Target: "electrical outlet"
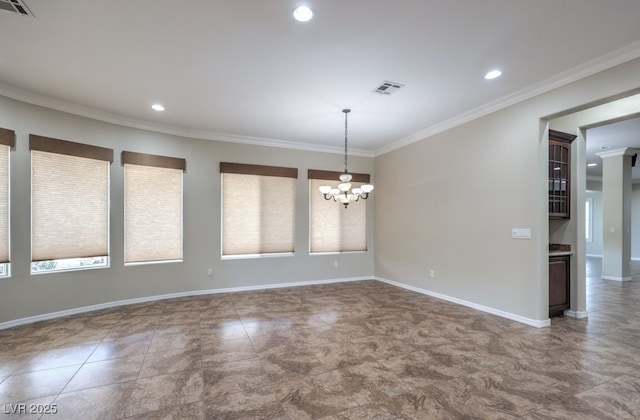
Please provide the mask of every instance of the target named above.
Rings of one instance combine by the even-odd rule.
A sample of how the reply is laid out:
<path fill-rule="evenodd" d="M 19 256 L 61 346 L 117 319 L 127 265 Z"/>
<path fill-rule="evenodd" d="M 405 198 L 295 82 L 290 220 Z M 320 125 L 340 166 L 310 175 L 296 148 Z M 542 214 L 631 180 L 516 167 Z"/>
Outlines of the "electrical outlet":
<path fill-rule="evenodd" d="M 429 277 L 431 278 L 435 278 L 435 271 L 432 269 L 430 269 L 429 272 Z"/>
<path fill-rule="evenodd" d="M 213 275 L 213 269 L 211 268 L 210 267 L 207 271 L 207 275 L 210 277 L 214 276 Z"/>
<path fill-rule="evenodd" d="M 336 260 L 334 260 L 334 268 L 338 268 L 339 266 L 339 262 Z"/>

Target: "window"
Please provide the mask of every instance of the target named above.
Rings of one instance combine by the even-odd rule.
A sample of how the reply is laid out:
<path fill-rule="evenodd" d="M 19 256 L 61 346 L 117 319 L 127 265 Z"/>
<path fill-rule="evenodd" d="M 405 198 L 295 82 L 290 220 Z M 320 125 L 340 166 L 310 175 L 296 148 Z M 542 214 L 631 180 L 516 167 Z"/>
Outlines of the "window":
<path fill-rule="evenodd" d="M 183 173 L 186 168 L 186 161 L 182 159 L 123 151 L 121 159 L 125 173 L 125 245 L 124 254 L 125 264 L 170 261 L 180 261 L 183 257 Z"/>
<path fill-rule="evenodd" d="M 9 204 L 9 187 L 10 161 L 9 157 L 11 148 L 15 147 L 15 131 L 0 128 L 0 277 L 8 277 L 10 274 L 10 251 Z"/>
<path fill-rule="evenodd" d="M 593 242 L 593 197 L 587 197 L 585 204 L 585 238 L 587 242 Z"/>
<path fill-rule="evenodd" d="M 367 251 L 367 213 L 365 200 L 354 201 L 345 209 L 342 205 L 331 200 L 325 200 L 318 188 L 322 185 L 330 185 L 337 184 L 340 174 L 336 172 L 309 170 L 308 175 L 310 187 L 310 253 L 334 252 Z M 368 174 L 353 174 L 352 183 L 355 187 L 371 182 Z"/>
<path fill-rule="evenodd" d="M 109 244 L 109 185 L 110 165 L 113 160 L 113 150 L 105 148 L 66 141 L 31 135 L 29 144 L 31 152 L 31 255 L 31 272 L 35 273 L 74 269 L 103 267 L 108 266 Z"/>
<path fill-rule="evenodd" d="M 294 252 L 295 186 L 298 171 L 294 168 L 289 168 L 229 163 L 220 163 L 222 185 L 222 256 L 246 256 Z"/>

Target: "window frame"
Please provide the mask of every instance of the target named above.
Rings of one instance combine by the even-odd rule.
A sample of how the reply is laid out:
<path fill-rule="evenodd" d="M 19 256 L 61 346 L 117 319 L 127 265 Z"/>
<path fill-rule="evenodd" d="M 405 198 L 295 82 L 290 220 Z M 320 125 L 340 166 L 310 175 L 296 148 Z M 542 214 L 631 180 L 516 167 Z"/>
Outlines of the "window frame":
<path fill-rule="evenodd" d="M 274 258 L 295 256 L 296 240 L 295 234 L 296 228 L 296 181 L 298 177 L 298 168 L 249 164 L 220 162 L 220 178 L 221 198 L 220 205 L 221 217 L 220 224 L 221 228 L 220 243 L 220 254 L 222 260 L 254 259 L 267 258 Z M 242 253 L 225 254 L 225 246 L 224 242 L 225 238 L 224 191 L 225 185 L 224 174 L 251 175 L 270 177 L 280 177 L 293 179 L 292 226 L 292 250 L 283 252 Z"/>
<path fill-rule="evenodd" d="M 7 201 L 6 205 L 7 211 L 7 217 L 6 221 L 7 225 L 7 261 L 0 263 L 0 279 L 11 277 L 11 151 L 15 149 L 16 134 L 14 130 L 4 128 L 0 128 L 0 145 L 8 147 L 7 164 Z"/>
<path fill-rule="evenodd" d="M 123 208 L 124 214 L 124 226 L 123 259 L 125 267 L 130 266 L 153 264 L 159 264 L 180 262 L 184 262 L 184 174 L 186 171 L 186 159 L 128 151 L 122 151 L 121 156 L 121 164 L 123 168 L 123 182 L 124 204 Z M 158 168 L 177 170 L 181 172 L 180 187 L 180 258 L 176 259 L 148 260 L 127 262 L 127 170 L 126 165 L 143 166 Z"/>
<path fill-rule="evenodd" d="M 30 162 L 31 189 L 30 196 L 31 204 L 30 243 L 31 247 L 30 268 L 30 275 L 37 275 L 61 272 L 78 271 L 94 269 L 109 268 L 111 262 L 110 239 L 111 217 L 111 165 L 113 161 L 113 149 L 81 143 L 74 142 L 30 134 L 29 138 Z M 33 151 L 90 159 L 107 162 L 106 184 L 106 255 L 62 258 L 33 261 L 33 238 L 34 233 L 33 210 Z M 55 263 L 55 267 L 40 269 L 34 267 L 49 263 Z M 104 261 L 88 265 L 83 264 L 94 259 L 104 259 Z M 62 263 L 62 268 L 57 268 L 57 263 Z"/>
<path fill-rule="evenodd" d="M 356 253 L 365 253 L 369 252 L 369 232 L 368 228 L 369 223 L 368 218 L 369 209 L 368 208 L 367 199 L 362 199 L 365 213 L 364 226 L 364 231 L 365 237 L 364 239 L 365 249 L 357 250 L 342 250 L 320 251 L 312 251 L 312 227 L 313 207 L 312 202 L 314 193 L 316 198 L 322 195 L 317 189 L 312 188 L 312 180 L 320 180 L 338 185 L 340 176 L 342 172 L 312 169 L 308 169 L 309 212 L 309 238 L 308 249 L 309 255 L 330 255 Z M 356 183 L 369 184 L 371 178 L 370 174 L 362 173 L 349 173 L 353 176 L 351 182 Z M 341 210 L 348 211 L 349 209 L 344 209 L 340 203 L 330 202 L 340 207 Z"/>
<path fill-rule="evenodd" d="M 588 196 L 590 197 L 586 197 L 585 204 L 585 241 L 592 244 L 594 237 L 593 239 L 594 209 L 594 201 L 592 196 Z"/>

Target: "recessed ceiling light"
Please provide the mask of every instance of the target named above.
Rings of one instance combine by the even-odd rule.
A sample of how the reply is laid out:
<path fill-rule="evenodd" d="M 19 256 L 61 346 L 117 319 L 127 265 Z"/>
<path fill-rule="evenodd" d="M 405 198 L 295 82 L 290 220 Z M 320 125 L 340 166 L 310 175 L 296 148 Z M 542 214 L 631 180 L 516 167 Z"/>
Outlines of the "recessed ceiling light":
<path fill-rule="evenodd" d="M 588 163 L 587 166 L 590 167 L 594 167 L 598 165 L 597 163 Z"/>
<path fill-rule="evenodd" d="M 503 73 L 499 70 L 495 69 L 495 70 L 490 71 L 484 75 L 485 79 L 490 80 L 495 79 L 501 76 L 502 74 Z"/>
<path fill-rule="evenodd" d="M 313 17 L 313 11 L 307 6 L 302 5 L 304 6 L 300 6 L 294 10 L 293 15 L 296 20 L 300 22 L 306 22 L 312 19 Z"/>
<path fill-rule="evenodd" d="M 152 109 L 156 111 L 164 111 L 165 109 L 163 105 L 159 104 L 156 103 L 151 106 Z"/>

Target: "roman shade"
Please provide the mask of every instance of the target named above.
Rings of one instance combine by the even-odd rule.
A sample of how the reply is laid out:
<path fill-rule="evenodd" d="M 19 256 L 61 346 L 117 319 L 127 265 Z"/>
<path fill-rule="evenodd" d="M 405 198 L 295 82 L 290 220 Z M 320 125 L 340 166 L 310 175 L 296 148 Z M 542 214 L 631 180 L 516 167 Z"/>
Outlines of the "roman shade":
<path fill-rule="evenodd" d="M 334 252 L 367 251 L 367 210 L 366 201 L 360 200 L 351 204 L 346 209 L 332 200 L 326 200 L 319 191 L 319 186 L 337 184 L 341 173 L 337 172 L 316 170 L 308 170 L 310 202 L 310 253 Z M 357 187 L 370 182 L 370 176 L 366 174 L 352 174 L 352 185 Z"/>
<path fill-rule="evenodd" d="M 220 166 L 222 181 L 222 252 L 223 256 L 276 253 L 290 253 L 294 251 L 295 197 L 295 182 L 298 170 L 294 168 L 228 163 L 222 162 Z"/>
<path fill-rule="evenodd" d="M 15 147 L 15 131 L 3 128 L 0 128 L 0 144 L 3 145 L 7 146 L 11 148 Z"/>
<path fill-rule="evenodd" d="M 9 170 L 10 166 L 9 161 L 10 149 L 15 146 L 15 132 L 11 130 L 0 128 L 0 264 L 9 263 L 9 249 Z"/>
<path fill-rule="evenodd" d="M 113 160 L 113 150 L 96 146 L 49 138 L 30 134 L 32 199 L 32 262 L 71 258 L 82 258 L 108 256 L 109 244 L 109 176 L 110 164 Z"/>
<path fill-rule="evenodd" d="M 138 263 L 183 260 L 183 173 L 187 167 L 185 159 L 123 151 L 121 159 L 125 172 L 125 263 Z"/>

